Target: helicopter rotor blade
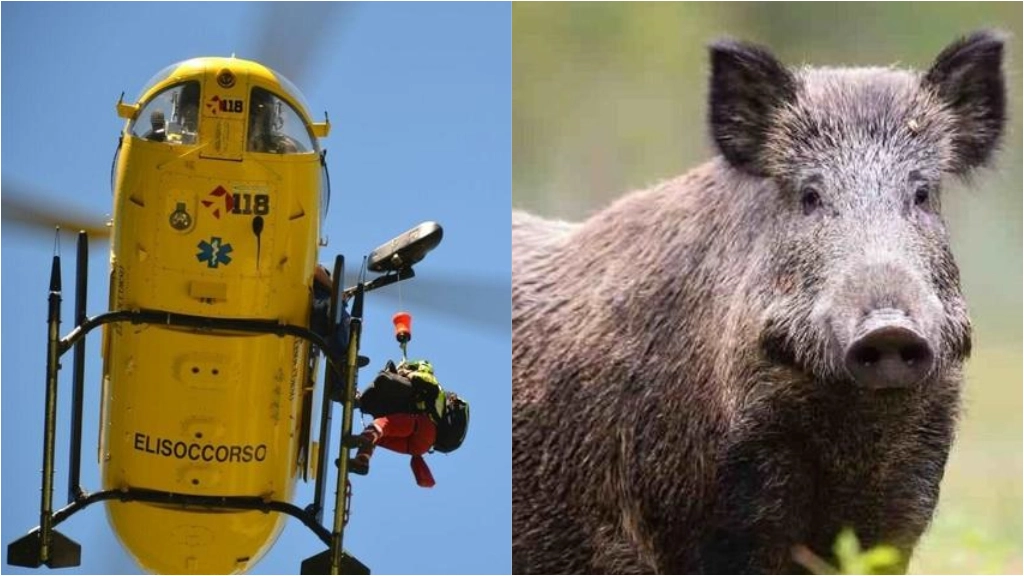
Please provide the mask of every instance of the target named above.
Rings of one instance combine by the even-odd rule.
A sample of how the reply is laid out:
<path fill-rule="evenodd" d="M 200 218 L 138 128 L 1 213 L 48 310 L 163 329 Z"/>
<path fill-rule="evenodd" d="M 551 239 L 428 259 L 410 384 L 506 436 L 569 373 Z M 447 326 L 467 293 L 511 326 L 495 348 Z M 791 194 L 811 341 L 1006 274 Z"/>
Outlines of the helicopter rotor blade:
<path fill-rule="evenodd" d="M 82 230 L 97 238 L 108 238 L 110 233 L 107 219 L 99 217 L 85 209 L 69 206 L 66 202 L 54 200 L 27 186 L 12 182 L 5 178 L 0 186 L 0 217 L 5 224 L 10 224 L 29 231 L 52 233 L 54 227 L 59 226 L 65 230 L 73 232 Z"/>
<path fill-rule="evenodd" d="M 315 79 L 309 73 L 315 61 L 314 54 L 324 44 L 329 34 L 337 31 L 337 23 L 342 20 L 342 14 L 351 9 L 346 3 L 326 2 L 268 2 L 256 18 L 250 51 L 245 57 L 259 62 L 283 74 L 297 86 L 303 86 L 307 91 L 310 82 Z"/>
<path fill-rule="evenodd" d="M 511 313 L 511 285 L 508 279 L 490 278 L 462 273 L 441 273 L 441 277 L 422 277 L 418 275 L 406 282 L 382 288 L 372 293 L 367 298 L 384 297 L 392 301 L 401 300 L 401 306 L 414 314 L 418 311 L 436 313 L 493 333 L 506 335 L 510 333 Z M 346 277 L 346 286 L 353 286 L 359 279 L 353 275 Z"/>

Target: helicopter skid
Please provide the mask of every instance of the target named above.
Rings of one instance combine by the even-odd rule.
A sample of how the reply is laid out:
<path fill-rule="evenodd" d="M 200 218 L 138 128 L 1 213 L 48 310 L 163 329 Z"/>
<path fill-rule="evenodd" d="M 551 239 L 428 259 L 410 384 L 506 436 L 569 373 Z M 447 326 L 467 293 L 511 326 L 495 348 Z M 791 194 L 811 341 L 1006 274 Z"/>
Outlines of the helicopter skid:
<path fill-rule="evenodd" d="M 370 291 L 415 276 L 410 266 L 367 281 L 364 274 L 359 283 L 343 292 L 344 257 L 336 256 L 329 314 L 335 329 L 343 320 L 344 300 L 352 300 L 347 351 L 335 350 L 328 339 L 304 326 L 288 324 L 269 319 L 207 317 L 153 309 L 115 310 L 87 318 L 84 312 L 88 250 L 86 232 L 80 232 L 78 240 L 76 287 L 77 294 L 75 327 L 62 339 L 59 334 L 61 300 L 60 255 L 54 255 L 51 271 L 48 323 L 43 459 L 39 526 L 8 546 L 7 564 L 35 568 L 45 565 L 51 568 L 80 566 L 81 546 L 54 529 L 59 523 L 98 501 L 116 501 L 204 511 L 254 511 L 283 513 L 302 521 L 329 549 L 302 561 L 302 573 L 369 574 L 369 568 L 343 550 L 343 532 L 348 519 L 351 487 L 347 480 L 349 448 L 343 444 L 338 451 L 333 523 L 330 529 L 321 524 L 325 507 L 326 479 L 333 404 L 340 401 L 342 412 L 341 438 L 351 437 L 356 400 L 356 371 L 369 361 L 359 355 L 364 295 Z M 321 415 L 313 502 L 304 508 L 259 496 L 220 496 L 189 494 L 136 487 L 118 487 L 89 494 L 79 485 L 81 460 L 81 422 L 84 340 L 87 334 L 102 325 L 119 323 L 155 325 L 205 333 L 244 333 L 295 337 L 305 340 L 323 352 L 327 359 Z M 69 466 L 68 504 L 57 512 L 53 508 L 59 357 L 75 349 L 73 409 Z M 420 259 L 425 251 L 414 243 L 400 247 Z"/>
<path fill-rule="evenodd" d="M 52 515 L 52 526 L 56 526 L 76 513 L 97 502 L 112 500 L 169 506 L 183 509 L 202 509 L 214 511 L 245 510 L 282 513 L 293 517 L 305 524 L 324 544 L 331 545 L 332 534 L 319 523 L 314 512 L 287 502 L 268 500 L 258 497 L 203 496 L 150 490 L 139 488 L 131 488 L 123 490 L 107 490 L 85 495 Z M 7 562 L 12 565 L 37 568 L 44 564 L 51 568 L 80 566 L 81 546 L 55 530 L 51 530 L 52 538 L 48 559 L 43 561 L 41 530 L 37 527 L 25 536 L 9 545 Z M 329 550 L 303 561 L 303 573 L 329 573 Z M 343 574 L 369 574 L 368 568 L 343 550 L 341 564 Z M 307 563 L 317 572 L 305 572 Z"/>
<path fill-rule="evenodd" d="M 81 546 L 77 543 L 55 530 L 50 531 L 51 538 L 47 558 L 44 560 L 41 529 L 36 528 L 23 537 L 11 543 L 8 547 L 7 563 L 11 565 L 33 568 L 37 568 L 44 564 L 51 569 L 80 566 Z"/>
<path fill-rule="evenodd" d="M 302 562 L 300 574 L 326 574 L 330 573 L 331 558 L 331 551 L 328 549 L 307 559 Z M 341 557 L 341 565 L 340 574 L 359 575 L 366 575 L 370 574 L 370 569 L 354 557 L 343 551 Z"/>

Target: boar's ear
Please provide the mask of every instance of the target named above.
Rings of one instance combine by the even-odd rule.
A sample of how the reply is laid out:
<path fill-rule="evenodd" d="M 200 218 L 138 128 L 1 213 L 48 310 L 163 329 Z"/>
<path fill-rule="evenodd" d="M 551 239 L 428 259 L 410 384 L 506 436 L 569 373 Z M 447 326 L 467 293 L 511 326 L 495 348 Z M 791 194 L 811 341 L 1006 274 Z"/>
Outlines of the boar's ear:
<path fill-rule="evenodd" d="M 724 39 L 710 45 L 711 77 L 709 110 L 712 135 L 723 156 L 735 167 L 756 175 L 767 175 L 762 160 L 762 152 L 775 110 L 795 98 L 796 82 L 791 73 L 767 51 L 754 45 Z"/>
<path fill-rule="evenodd" d="M 997 146 L 1005 121 L 1005 89 L 1002 69 L 1003 35 L 990 31 L 981 31 L 955 42 L 942 51 L 931 68 L 924 77 L 923 84 L 934 89 L 954 116 L 954 156 L 951 172 L 963 173 L 986 162 Z"/>

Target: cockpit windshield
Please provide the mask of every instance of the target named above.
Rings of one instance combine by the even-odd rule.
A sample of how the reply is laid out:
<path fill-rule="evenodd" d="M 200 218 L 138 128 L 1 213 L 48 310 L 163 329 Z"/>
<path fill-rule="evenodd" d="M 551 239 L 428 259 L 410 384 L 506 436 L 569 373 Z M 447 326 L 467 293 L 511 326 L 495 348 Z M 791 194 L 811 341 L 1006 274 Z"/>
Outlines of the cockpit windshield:
<path fill-rule="evenodd" d="M 199 117 L 200 85 L 198 81 L 188 81 L 170 87 L 158 93 L 142 106 L 131 127 L 131 133 L 138 137 L 153 141 L 188 145 L 195 144 L 197 140 Z"/>
<path fill-rule="evenodd" d="M 310 132 L 302 116 L 289 104 L 269 91 L 259 87 L 253 87 L 251 94 L 249 120 L 247 138 L 247 150 L 251 152 L 282 154 L 308 153 L 315 150 L 315 145 Z"/>
<path fill-rule="evenodd" d="M 164 81 L 176 70 L 183 65 L 187 61 L 180 61 L 165 67 L 151 77 L 140 91 L 136 101 L 141 100 L 156 84 Z"/>

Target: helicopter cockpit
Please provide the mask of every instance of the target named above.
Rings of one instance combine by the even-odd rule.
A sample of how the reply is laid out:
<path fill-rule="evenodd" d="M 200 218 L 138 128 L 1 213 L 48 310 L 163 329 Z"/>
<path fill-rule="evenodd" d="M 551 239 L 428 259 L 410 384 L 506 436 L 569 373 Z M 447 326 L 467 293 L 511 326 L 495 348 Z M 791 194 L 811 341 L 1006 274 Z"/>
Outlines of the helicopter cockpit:
<path fill-rule="evenodd" d="M 142 90 L 136 103 L 127 103 L 120 99 L 116 108 L 119 116 L 129 121 L 125 132 L 134 142 L 119 139 L 111 170 L 111 189 L 117 188 L 123 148 L 139 144 L 133 165 L 143 167 L 163 160 L 168 154 L 178 158 L 189 157 L 190 169 L 196 169 L 198 160 L 215 172 L 221 168 L 205 162 L 212 159 L 239 162 L 247 169 L 247 153 L 260 162 L 280 162 L 281 166 L 294 166 L 299 173 L 318 165 L 321 210 L 320 217 L 325 217 L 330 195 L 330 185 L 325 154 L 318 139 L 327 137 L 331 128 L 325 112 L 324 122 L 313 122 L 308 115 L 308 105 L 295 85 L 282 75 L 258 63 L 234 58 L 193 58 L 173 64 L 155 74 Z"/>
<path fill-rule="evenodd" d="M 187 81 L 172 86 L 154 95 L 141 109 L 131 127 L 131 134 L 152 141 L 190 145 L 196 143 L 198 134 L 200 85 L 198 81 Z"/>
<path fill-rule="evenodd" d="M 307 153 L 315 150 L 315 144 L 302 116 L 289 104 L 269 91 L 259 87 L 253 87 L 251 92 L 247 144 L 247 151 L 264 153 L 285 154 Z"/>

